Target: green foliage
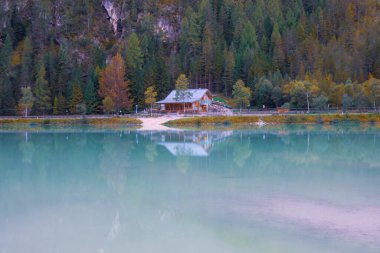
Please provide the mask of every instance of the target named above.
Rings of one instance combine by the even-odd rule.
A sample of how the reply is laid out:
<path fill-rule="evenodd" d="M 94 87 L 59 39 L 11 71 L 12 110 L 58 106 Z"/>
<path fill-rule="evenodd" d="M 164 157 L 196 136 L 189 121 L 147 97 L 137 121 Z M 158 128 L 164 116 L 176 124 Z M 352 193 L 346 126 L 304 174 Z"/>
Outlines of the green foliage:
<path fill-rule="evenodd" d="M 185 103 L 185 100 L 189 99 L 192 97 L 192 93 L 188 90 L 189 82 L 189 81 L 185 75 L 183 74 L 181 74 L 176 81 L 176 87 L 175 100 Z M 184 112 L 185 110 L 185 106 L 183 106 Z"/>
<path fill-rule="evenodd" d="M 25 116 L 28 116 L 28 113 L 29 111 L 32 107 L 34 103 L 35 99 L 34 97 L 30 86 L 22 88 L 22 96 L 20 100 L 19 101 L 19 105 L 23 110 L 24 108 Z"/>
<path fill-rule="evenodd" d="M 50 93 L 48 87 L 48 83 L 46 79 L 45 78 L 46 71 L 45 70 L 45 66 L 44 62 L 41 62 L 37 76 L 36 84 L 34 93 L 35 93 L 36 100 L 34 104 L 36 113 L 41 114 L 46 114 L 50 113 L 51 107 L 51 102 Z"/>
<path fill-rule="evenodd" d="M 53 113 L 54 115 L 58 115 L 59 113 L 58 109 L 59 105 L 59 102 L 58 97 L 55 97 L 53 103 Z"/>
<path fill-rule="evenodd" d="M 278 86 L 275 86 L 272 90 L 271 98 L 274 103 L 276 107 L 279 107 L 280 104 L 282 99 L 282 92 L 281 88 L 277 85 Z"/>
<path fill-rule="evenodd" d="M 348 110 L 348 109 L 352 107 L 353 103 L 353 101 L 351 97 L 349 95 L 345 94 L 344 94 L 342 98 L 342 108 L 344 112 Z"/>
<path fill-rule="evenodd" d="M 156 102 L 157 98 L 157 92 L 155 90 L 154 86 L 151 86 L 147 88 L 144 94 L 145 96 L 145 104 L 150 106 L 150 107 L 152 113 L 153 104 Z"/>
<path fill-rule="evenodd" d="M 136 33 L 132 33 L 127 39 L 126 56 L 126 75 L 128 79 L 132 81 L 131 84 L 131 91 L 132 95 L 139 104 L 143 98 L 144 88 L 142 78 L 143 56 L 140 46 L 140 42 L 138 37 Z"/>
<path fill-rule="evenodd" d="M 328 104 L 328 98 L 322 94 L 321 95 L 314 99 L 313 102 L 313 107 L 318 110 L 324 111 L 327 110 Z"/>
<path fill-rule="evenodd" d="M 88 79 L 87 84 L 85 88 L 84 95 L 84 100 L 87 107 L 87 114 L 93 114 L 99 112 L 100 106 L 101 101 L 97 91 L 99 86 L 98 81 L 98 77 L 95 71 L 95 70 L 92 69 L 89 73 L 88 75 Z"/>
<path fill-rule="evenodd" d="M 379 79 L 371 78 L 369 80 L 364 83 L 364 91 L 367 97 L 369 102 L 373 107 L 376 111 L 377 109 L 377 108 L 380 103 L 380 81 Z"/>
<path fill-rule="evenodd" d="M 103 99 L 102 104 L 103 102 L 103 111 L 108 114 L 114 112 L 115 112 L 116 106 L 115 108 L 115 104 L 111 97 L 107 96 Z"/>
<path fill-rule="evenodd" d="M 255 97 L 257 105 L 261 108 L 263 106 L 267 107 L 271 107 L 272 99 L 272 94 L 273 86 L 271 82 L 267 79 L 266 78 L 262 78 L 256 83 L 255 88 Z M 281 95 L 277 94 L 275 95 L 279 96 Z M 279 99 L 279 97 L 276 98 Z"/>
<path fill-rule="evenodd" d="M 83 93 L 80 86 L 77 84 L 73 86 L 72 97 L 70 101 L 70 112 L 73 114 L 83 114 L 83 112 L 86 113 L 85 104 L 82 102 L 84 102 Z"/>
<path fill-rule="evenodd" d="M 120 15 L 120 21 L 113 28 L 100 1 L 80 1 L 70 0 L 58 1 L 34 0 L 7 1 L 7 8 L 0 8 L 0 115 L 16 114 L 16 103 L 22 96 L 21 87 L 31 86 L 36 97 L 34 114 L 45 113 L 66 114 L 66 110 L 73 111 L 71 104 L 74 85 L 79 85 L 83 92 L 83 99 L 88 114 L 101 113 L 102 99 L 99 95 L 99 77 L 93 67 L 98 66 L 103 69 L 111 56 L 119 52 L 126 64 L 125 73 L 129 84 L 131 101 L 135 104 L 143 105 L 146 84 L 154 83 L 159 99 L 163 98 L 174 88 L 176 79 L 181 72 L 188 77 L 190 88 L 207 88 L 216 93 L 231 97 L 234 83 L 241 78 L 255 93 L 250 102 L 255 107 L 267 106 L 276 107 L 289 102 L 293 108 L 325 108 L 325 97 L 331 107 L 345 107 L 343 97 L 346 93 L 352 100 L 352 107 L 378 109 L 380 102 L 377 82 L 380 78 L 380 34 L 379 5 L 375 0 L 352 1 L 316 1 L 304 0 L 284 1 L 276 0 L 234 1 L 230 0 L 158 1 L 115 1 L 115 13 Z M 287 84 L 294 82 L 302 82 L 304 86 L 289 90 Z M 42 58 L 45 63 L 45 73 L 43 78 L 39 77 Z M 349 85 L 345 83 L 347 79 L 353 80 Z M 113 101 L 118 104 L 114 96 Z"/>
<path fill-rule="evenodd" d="M 11 57 L 13 49 L 12 48 L 12 44 L 10 35 L 8 34 L 6 37 L 4 44 L 0 51 L 0 103 L 1 101 L 0 108 L 0 113 L 7 115 L 11 115 L 14 114 L 15 101 L 13 92 L 12 88 L 11 75 Z"/>
<path fill-rule="evenodd" d="M 249 106 L 252 93 L 249 87 L 246 87 L 243 81 L 242 80 L 238 80 L 234 86 L 233 88 L 232 95 L 235 103 L 241 110 L 244 106 L 245 107 Z"/>
<path fill-rule="evenodd" d="M 176 85 L 175 87 L 177 91 L 182 91 L 187 90 L 189 85 L 189 81 L 187 77 L 185 76 L 187 75 L 182 74 L 180 75 L 179 76 L 176 81 Z"/>
<path fill-rule="evenodd" d="M 31 75 L 32 59 L 32 46 L 31 41 L 29 37 L 27 37 L 24 42 L 22 56 L 21 76 L 20 85 L 24 87 L 31 85 L 31 81 L 32 77 Z"/>

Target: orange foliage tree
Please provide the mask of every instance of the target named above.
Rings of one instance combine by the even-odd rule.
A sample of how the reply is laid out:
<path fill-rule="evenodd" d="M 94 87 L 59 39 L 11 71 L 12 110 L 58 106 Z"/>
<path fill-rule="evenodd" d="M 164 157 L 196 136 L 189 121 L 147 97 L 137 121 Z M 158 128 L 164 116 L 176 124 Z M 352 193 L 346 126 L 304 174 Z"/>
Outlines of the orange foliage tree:
<path fill-rule="evenodd" d="M 123 109 L 129 109 L 132 103 L 129 92 L 129 83 L 125 77 L 125 65 L 123 59 L 119 53 L 112 58 L 110 63 L 101 71 L 100 78 L 100 86 L 99 93 L 103 98 L 108 97 L 111 99 L 114 104 L 115 108 L 118 112 Z"/>

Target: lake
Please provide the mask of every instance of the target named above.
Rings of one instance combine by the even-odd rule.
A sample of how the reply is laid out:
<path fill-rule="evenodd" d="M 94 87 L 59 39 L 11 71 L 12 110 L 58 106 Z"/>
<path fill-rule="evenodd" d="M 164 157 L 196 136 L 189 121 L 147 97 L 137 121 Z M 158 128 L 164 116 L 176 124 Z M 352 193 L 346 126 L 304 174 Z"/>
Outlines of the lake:
<path fill-rule="evenodd" d="M 68 252 L 89 253 L 126 252 L 191 253 L 275 252 L 288 253 L 320 252 L 370 253 L 380 252 L 380 129 L 373 126 L 284 126 L 246 130 L 240 130 L 145 132 L 126 129 L 66 128 L 48 128 L 25 130 L 0 129 L 0 253 L 41 253 Z"/>

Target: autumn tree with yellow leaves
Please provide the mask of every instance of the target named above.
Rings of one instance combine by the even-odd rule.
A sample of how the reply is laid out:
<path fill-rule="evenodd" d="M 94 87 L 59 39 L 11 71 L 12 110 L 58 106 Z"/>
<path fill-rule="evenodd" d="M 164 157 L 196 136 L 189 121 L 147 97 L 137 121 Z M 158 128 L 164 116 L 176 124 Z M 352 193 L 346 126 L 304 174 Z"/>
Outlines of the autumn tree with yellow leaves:
<path fill-rule="evenodd" d="M 101 71 L 99 83 L 100 84 L 99 91 L 100 96 L 104 98 L 103 102 L 107 101 L 106 105 L 104 104 L 102 105 L 107 107 L 107 110 L 111 109 L 109 105 L 113 104 L 115 109 L 118 113 L 122 110 L 131 108 L 132 103 L 129 92 L 129 83 L 125 77 L 125 65 L 123 59 L 119 53 L 113 57 L 108 65 Z"/>

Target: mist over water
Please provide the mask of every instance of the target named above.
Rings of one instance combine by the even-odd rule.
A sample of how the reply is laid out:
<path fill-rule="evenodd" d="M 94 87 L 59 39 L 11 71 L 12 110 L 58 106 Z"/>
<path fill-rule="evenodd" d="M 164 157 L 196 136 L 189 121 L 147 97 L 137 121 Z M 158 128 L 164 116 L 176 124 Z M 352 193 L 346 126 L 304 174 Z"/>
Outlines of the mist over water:
<path fill-rule="evenodd" d="M 31 131 L 0 131 L 0 253 L 89 252 L 95 253 L 118 252 L 281 252 L 349 252 L 372 253 L 380 251 L 380 130 L 375 128 L 363 130 L 359 127 L 332 127 L 328 129 L 286 128 L 228 131 L 195 131 L 149 132 L 118 130 L 70 129 Z"/>

